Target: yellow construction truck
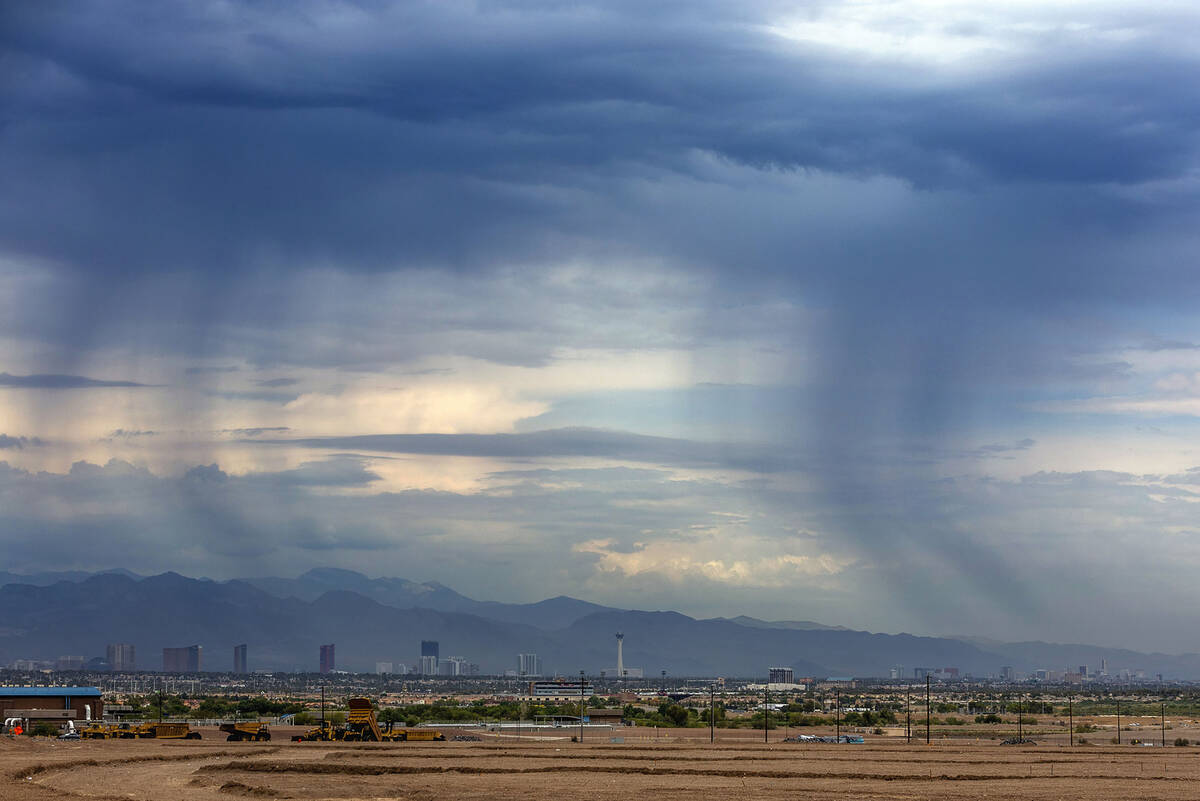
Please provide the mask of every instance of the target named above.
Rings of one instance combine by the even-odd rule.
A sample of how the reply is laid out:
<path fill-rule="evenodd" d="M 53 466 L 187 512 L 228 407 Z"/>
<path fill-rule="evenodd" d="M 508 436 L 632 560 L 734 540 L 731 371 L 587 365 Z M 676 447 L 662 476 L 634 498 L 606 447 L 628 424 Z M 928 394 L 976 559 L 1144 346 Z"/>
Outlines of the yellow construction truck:
<path fill-rule="evenodd" d="M 411 741 L 445 741 L 446 737 L 439 731 L 431 729 L 393 729 L 389 722 L 386 729 L 380 727 L 371 700 L 362 697 L 350 698 L 348 704 L 349 709 L 344 726 L 335 726 L 328 722 L 314 728 L 302 735 L 293 736 L 292 741 L 398 742 Z"/>
<path fill-rule="evenodd" d="M 295 735 L 291 738 L 293 742 L 307 742 L 320 741 L 324 742 L 339 741 L 344 738 L 346 731 L 345 727 L 335 726 L 331 721 L 325 721 L 322 725 L 315 727 L 300 735 Z"/>
<path fill-rule="evenodd" d="M 258 741 L 269 741 L 271 736 L 268 724 L 252 721 L 242 721 L 244 722 L 226 723 L 220 725 L 220 730 L 228 734 L 227 740 L 232 742 L 245 740 Z"/>

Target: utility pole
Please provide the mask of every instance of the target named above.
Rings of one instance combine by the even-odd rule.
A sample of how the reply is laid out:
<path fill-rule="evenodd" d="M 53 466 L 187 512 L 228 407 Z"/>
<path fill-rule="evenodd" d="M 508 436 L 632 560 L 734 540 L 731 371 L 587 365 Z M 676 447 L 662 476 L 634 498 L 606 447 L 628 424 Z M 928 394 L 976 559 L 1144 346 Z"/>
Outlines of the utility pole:
<path fill-rule="evenodd" d="M 1120 701 L 1119 697 L 1116 701 L 1116 710 L 1117 732 L 1117 744 L 1120 745 L 1121 743 L 1121 736 L 1120 713 Z"/>
<path fill-rule="evenodd" d="M 929 674 L 927 672 L 926 679 L 926 744 L 929 745 L 931 736 L 931 703 L 930 680 Z"/>
<path fill-rule="evenodd" d="M 579 742 L 583 743 L 585 707 L 585 671 L 580 669 L 580 699 L 579 738 Z"/>
<path fill-rule="evenodd" d="M 836 706 L 835 713 L 835 741 L 840 744 L 840 687 L 835 690 L 835 702 Z"/>
<path fill-rule="evenodd" d="M 1070 742 L 1070 746 L 1074 746 L 1074 740 L 1073 736 L 1074 732 L 1073 719 L 1073 696 L 1068 696 L 1069 706 L 1069 720 Z"/>
<path fill-rule="evenodd" d="M 769 722 L 768 694 L 768 684 L 764 684 L 763 720 L 764 722 L 764 744 L 769 742 L 768 728 Z"/>
<path fill-rule="evenodd" d="M 1023 693 L 1018 698 L 1018 739 L 1019 741 L 1023 740 Z"/>
<path fill-rule="evenodd" d="M 1160 718 L 1161 746 L 1165 749 L 1165 702 L 1160 702 Z"/>
<path fill-rule="evenodd" d="M 321 689 L 321 727 L 323 734 L 325 729 L 325 685 L 323 681 Z"/>
<path fill-rule="evenodd" d="M 911 688 L 911 684 L 906 683 L 906 701 L 905 705 L 906 719 L 906 744 L 911 744 L 911 704 L 910 700 Z"/>
<path fill-rule="evenodd" d="M 710 744 L 715 743 L 715 684 L 710 684 Z"/>

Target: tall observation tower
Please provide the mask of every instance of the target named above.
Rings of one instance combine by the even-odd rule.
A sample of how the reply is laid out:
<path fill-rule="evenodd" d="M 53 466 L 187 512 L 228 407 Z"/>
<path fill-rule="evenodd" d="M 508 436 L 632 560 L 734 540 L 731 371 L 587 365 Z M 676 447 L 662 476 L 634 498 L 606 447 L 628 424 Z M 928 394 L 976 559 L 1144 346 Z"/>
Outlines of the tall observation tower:
<path fill-rule="evenodd" d="M 617 649 L 617 673 L 618 679 L 624 678 L 625 674 L 623 662 L 623 633 L 620 632 L 616 633 Z"/>

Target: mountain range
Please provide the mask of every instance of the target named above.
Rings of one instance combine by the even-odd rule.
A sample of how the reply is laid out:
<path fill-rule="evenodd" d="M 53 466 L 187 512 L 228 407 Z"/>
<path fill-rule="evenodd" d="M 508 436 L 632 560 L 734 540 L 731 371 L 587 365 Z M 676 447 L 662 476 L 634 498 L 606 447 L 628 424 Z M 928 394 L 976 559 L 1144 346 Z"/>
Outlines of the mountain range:
<path fill-rule="evenodd" d="M 1151 654 L 1085 645 L 1034 642 L 1008 643 L 965 637 L 933 637 L 865 632 L 808 621 L 765 621 L 747 617 L 696 619 L 675 612 L 616 609 L 564 596 L 529 604 L 508 604 L 470 599 L 439 583 L 368 577 L 352 571 L 321 568 L 295 578 L 261 577 L 220 582 L 168 573 L 145 577 L 119 570 L 97 573 L 17 575 L 0 571 L 0 665 L 19 658 L 52 659 L 65 654 L 102 655 L 110 642 L 133 643 L 140 669 L 158 670 L 162 648 L 202 644 L 205 670 L 230 670 L 233 645 L 247 643 L 251 670 L 315 671 L 320 644 L 335 643 L 338 668 L 372 672 L 377 662 L 416 663 L 421 640 L 438 640 L 442 658 L 460 655 L 489 675 L 516 667 L 517 653 L 538 653 L 547 673 L 614 671 L 616 632 L 624 632 L 624 662 L 650 676 L 666 671 L 673 676 L 762 676 L 769 666 L 792 666 L 798 676 L 885 676 L 899 664 L 910 677 L 914 667 L 952 667 L 977 676 L 997 675 L 1003 665 L 1025 672 L 1041 668 L 1062 671 L 1086 664 L 1094 670 L 1106 659 L 1110 670 L 1139 669 L 1173 679 L 1200 679 L 1200 654 Z"/>

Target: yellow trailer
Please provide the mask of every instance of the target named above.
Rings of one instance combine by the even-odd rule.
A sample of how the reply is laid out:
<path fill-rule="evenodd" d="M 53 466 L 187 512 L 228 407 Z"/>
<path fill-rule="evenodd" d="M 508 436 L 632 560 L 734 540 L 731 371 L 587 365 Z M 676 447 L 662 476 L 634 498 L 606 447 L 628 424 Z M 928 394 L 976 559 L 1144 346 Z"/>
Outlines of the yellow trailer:
<path fill-rule="evenodd" d="M 186 722 L 155 722 L 141 724 L 134 728 L 122 730 L 118 735 L 122 738 L 186 739 L 201 739 L 201 734 L 196 731 L 192 731 Z"/>

